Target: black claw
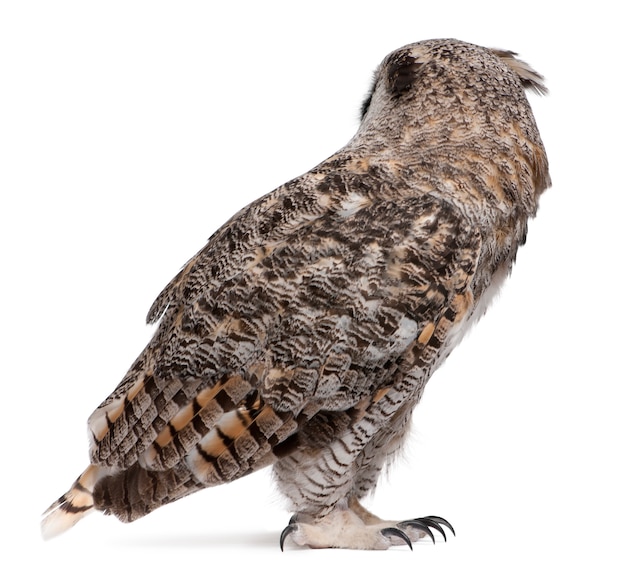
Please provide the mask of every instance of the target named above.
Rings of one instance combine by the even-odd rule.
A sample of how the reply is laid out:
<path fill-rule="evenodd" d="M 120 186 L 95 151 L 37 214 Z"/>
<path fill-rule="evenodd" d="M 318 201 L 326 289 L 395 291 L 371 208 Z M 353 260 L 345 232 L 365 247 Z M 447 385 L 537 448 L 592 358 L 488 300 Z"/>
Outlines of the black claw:
<path fill-rule="evenodd" d="M 441 517 L 437 516 L 427 516 L 425 517 L 420 519 L 424 521 L 428 521 L 433 522 L 440 525 L 443 525 L 450 529 L 454 536 L 456 536 L 455 531 L 451 524 L 445 519 Z"/>
<path fill-rule="evenodd" d="M 412 551 L 412 545 L 411 541 L 407 535 L 401 530 L 395 527 L 388 527 L 390 528 L 385 528 L 381 530 L 381 534 L 386 537 L 394 536 L 398 537 L 404 541 L 409 547 Z"/>
<path fill-rule="evenodd" d="M 412 520 L 408 520 L 400 523 L 399 525 L 403 527 L 409 527 L 417 529 L 425 533 L 430 537 L 434 544 L 436 543 L 435 538 L 432 532 L 427 524 L 421 519 L 414 519 Z"/>
<path fill-rule="evenodd" d="M 422 519 L 422 521 L 428 524 L 432 528 L 437 530 L 442 535 L 445 542 L 447 542 L 447 536 L 444 530 L 439 523 L 436 522 L 430 519 Z"/>
<path fill-rule="evenodd" d="M 435 539 L 430 527 L 441 533 L 445 541 L 447 541 L 447 536 L 442 526 L 446 526 L 456 536 L 454 529 L 448 521 L 438 516 L 427 516 L 425 517 L 412 519 L 400 523 L 399 527 L 412 527 L 424 532 L 432 539 L 433 543 L 435 543 Z"/>
<path fill-rule="evenodd" d="M 281 551 L 284 551 L 284 543 L 288 535 L 295 531 L 297 528 L 296 524 L 290 523 L 289 525 L 285 527 L 281 533 L 280 538 L 280 547 Z"/>

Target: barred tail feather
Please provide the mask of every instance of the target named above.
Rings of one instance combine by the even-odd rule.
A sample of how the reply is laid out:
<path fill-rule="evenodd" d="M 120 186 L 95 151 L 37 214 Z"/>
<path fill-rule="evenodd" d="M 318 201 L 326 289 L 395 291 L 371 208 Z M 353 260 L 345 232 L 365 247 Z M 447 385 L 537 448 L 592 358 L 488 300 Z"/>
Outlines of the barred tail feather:
<path fill-rule="evenodd" d="M 44 539 L 50 539 L 68 530 L 94 509 L 93 491 L 97 481 L 104 475 L 103 468 L 91 464 L 74 483 L 70 489 L 50 506 L 43 514 L 43 518 L 41 522 L 41 531 Z"/>

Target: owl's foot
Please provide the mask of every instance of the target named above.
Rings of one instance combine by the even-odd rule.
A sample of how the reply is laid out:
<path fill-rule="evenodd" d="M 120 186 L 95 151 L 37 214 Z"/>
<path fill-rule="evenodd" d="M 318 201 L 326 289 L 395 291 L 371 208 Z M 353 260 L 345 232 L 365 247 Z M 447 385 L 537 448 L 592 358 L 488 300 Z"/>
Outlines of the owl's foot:
<path fill-rule="evenodd" d="M 280 536 L 281 551 L 288 536 L 298 545 L 314 548 L 387 549 L 391 546 L 406 544 L 412 549 L 412 542 L 428 536 L 435 544 L 435 536 L 433 530 L 440 533 L 446 541 L 445 526 L 454 534 L 454 528 L 444 519 L 437 516 L 431 516 L 398 522 L 384 521 L 370 513 L 355 500 L 351 500 L 347 508 L 338 508 L 321 518 L 299 515 L 294 516 Z"/>

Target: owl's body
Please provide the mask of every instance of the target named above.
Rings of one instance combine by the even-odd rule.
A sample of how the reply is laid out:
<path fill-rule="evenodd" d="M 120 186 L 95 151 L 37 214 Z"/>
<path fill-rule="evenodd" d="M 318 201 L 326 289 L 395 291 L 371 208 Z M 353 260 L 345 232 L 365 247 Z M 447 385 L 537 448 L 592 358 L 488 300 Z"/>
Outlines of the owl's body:
<path fill-rule="evenodd" d="M 347 146 L 313 169 L 253 203 L 229 220 L 163 291 L 150 310 L 148 321 L 160 322 L 154 336 L 117 388 L 90 417 L 92 465 L 48 512 L 42 524 L 46 535 L 58 534 L 94 508 L 129 522 L 167 503 L 205 487 L 230 481 L 272 464 L 278 485 L 297 515 L 282 536 L 315 547 L 384 548 L 400 540 L 413 539 L 446 522 L 434 517 L 405 523 L 384 522 L 364 510 L 357 501 L 375 486 L 380 470 L 401 445 L 427 380 L 487 305 L 510 270 L 541 192 L 550 184 L 546 157 L 523 87 L 543 91 L 539 76 L 509 52 L 494 51 L 454 40 L 432 40 L 407 46 L 387 56 L 377 71 L 358 132 Z"/>

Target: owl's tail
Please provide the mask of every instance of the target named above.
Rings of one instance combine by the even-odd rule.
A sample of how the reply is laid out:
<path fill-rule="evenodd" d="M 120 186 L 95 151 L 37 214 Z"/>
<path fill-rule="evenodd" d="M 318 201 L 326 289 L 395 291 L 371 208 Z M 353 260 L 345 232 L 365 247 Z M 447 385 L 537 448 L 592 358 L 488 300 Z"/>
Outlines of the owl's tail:
<path fill-rule="evenodd" d="M 95 510 L 114 515 L 124 522 L 132 522 L 157 508 L 201 489 L 205 486 L 198 482 L 184 463 L 163 471 L 148 471 L 136 463 L 127 469 L 117 472 L 113 468 L 90 465 L 73 484 L 71 488 L 45 511 L 41 523 L 41 531 L 44 539 L 50 539 L 68 530 L 89 513 Z"/>
<path fill-rule="evenodd" d="M 198 482 L 184 462 L 170 469 L 159 471 L 146 470 L 137 463 L 124 470 L 106 477 L 94 489 L 93 498 L 96 510 L 102 511 L 105 515 L 115 515 L 120 521 L 128 523 L 144 516 L 158 508 L 202 489 L 204 485 Z"/>
<path fill-rule="evenodd" d="M 79 477 L 68 491 L 51 505 L 43 514 L 43 518 L 41 522 L 41 528 L 43 539 L 49 539 L 62 533 L 74 526 L 80 520 L 94 509 L 94 501 L 93 492 L 96 484 L 106 473 L 106 469 L 91 464 Z"/>

